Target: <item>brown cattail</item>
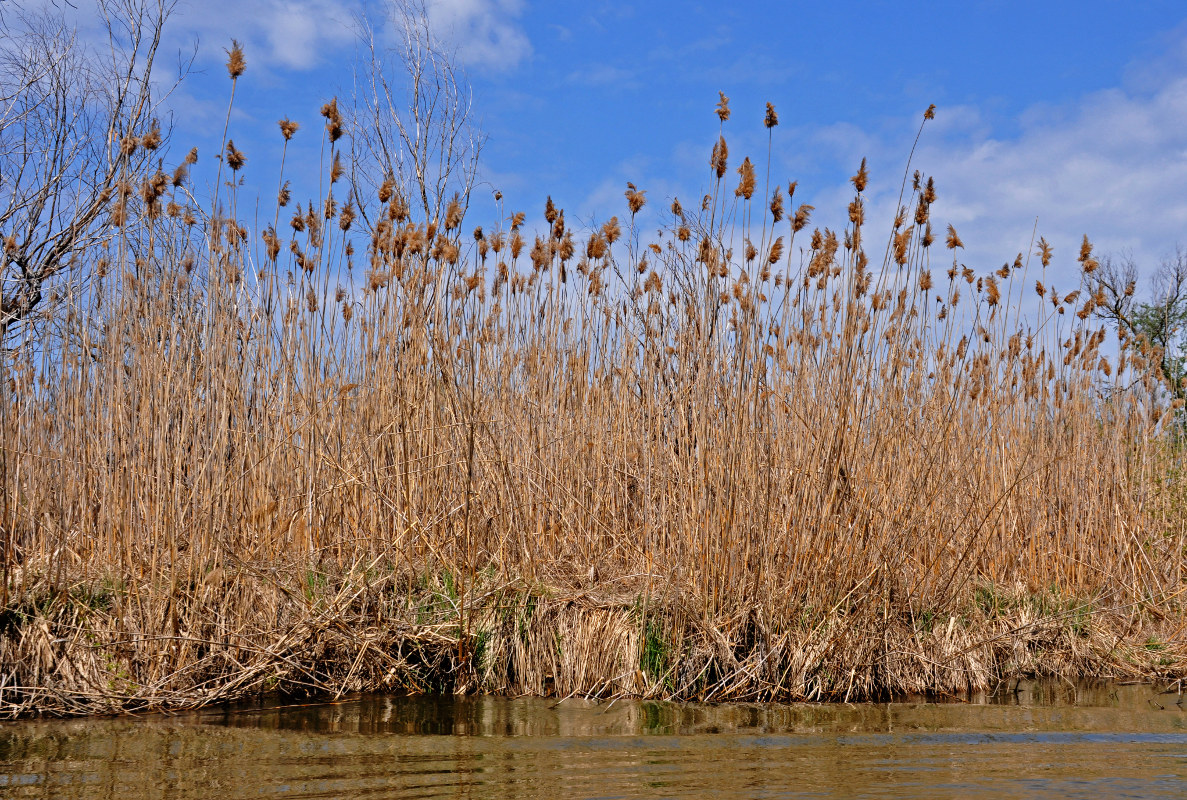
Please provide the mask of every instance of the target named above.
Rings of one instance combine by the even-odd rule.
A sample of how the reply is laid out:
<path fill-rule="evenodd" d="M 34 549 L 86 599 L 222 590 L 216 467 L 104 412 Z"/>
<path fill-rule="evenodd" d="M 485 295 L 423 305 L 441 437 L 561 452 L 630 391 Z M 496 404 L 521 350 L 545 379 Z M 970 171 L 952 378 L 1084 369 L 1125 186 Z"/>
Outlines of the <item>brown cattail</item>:
<path fill-rule="evenodd" d="M 232 47 L 228 52 L 228 57 L 226 65 L 229 76 L 232 80 L 237 79 L 245 70 L 246 63 L 241 45 L 237 40 L 232 39 Z"/>

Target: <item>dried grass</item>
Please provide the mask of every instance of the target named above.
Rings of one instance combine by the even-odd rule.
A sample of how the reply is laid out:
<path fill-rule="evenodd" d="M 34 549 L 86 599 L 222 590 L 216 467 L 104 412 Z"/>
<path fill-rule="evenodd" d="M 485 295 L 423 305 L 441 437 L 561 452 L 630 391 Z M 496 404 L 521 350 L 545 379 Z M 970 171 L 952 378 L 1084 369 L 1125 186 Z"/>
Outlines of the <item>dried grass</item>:
<path fill-rule="evenodd" d="M 949 226 L 947 256 L 932 252 L 933 181 L 915 176 L 880 265 L 864 249 L 866 164 L 842 229 L 806 231 L 813 209 L 756 184 L 756 165 L 743 161 L 741 186 L 727 186 L 725 135 L 713 147 L 711 191 L 695 213 L 673 203 L 666 234 L 644 245 L 634 224 L 645 192 L 630 185 L 625 232 L 616 218 L 577 241 L 556 207 L 532 249 L 522 242 L 520 214 L 467 234 L 460 201 L 438 226 L 413 219 L 404 193 L 386 181 L 377 196 L 299 206 L 288 231 L 251 231 L 235 216 L 204 214 L 178 186 L 148 200 L 117 196 L 128 221 L 92 252 L 95 280 L 62 287 L 43 324 L 5 356 L 1 396 L 0 712 L 64 714 L 188 707 L 276 690 L 331 696 L 355 690 L 454 691 L 720 699 L 869 698 L 902 691 L 967 692 L 1019 673 L 1180 678 L 1184 672 L 1184 529 L 1172 408 L 1147 365 L 1156 355 L 1129 341 L 1114 345 L 1058 293 L 1035 312 L 1022 299 L 1035 279 L 1024 259 L 980 277 L 951 257 L 963 243 Z M 331 179 L 342 170 L 331 113 L 324 168 Z M 236 209 L 234 192 L 211 207 Z"/>

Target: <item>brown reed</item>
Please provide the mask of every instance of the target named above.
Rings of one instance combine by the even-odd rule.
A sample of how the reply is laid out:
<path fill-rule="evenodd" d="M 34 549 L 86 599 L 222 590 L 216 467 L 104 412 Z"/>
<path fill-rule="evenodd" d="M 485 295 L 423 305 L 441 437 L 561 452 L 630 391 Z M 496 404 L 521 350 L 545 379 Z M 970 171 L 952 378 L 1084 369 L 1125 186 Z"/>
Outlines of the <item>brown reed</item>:
<path fill-rule="evenodd" d="M 367 689 L 657 696 L 700 699 L 865 698 L 906 691 L 962 692 L 1016 673 L 1182 678 L 1187 662 L 1180 450 L 1168 430 L 1176 410 L 1149 367 L 1151 354 L 1063 312 L 1076 298 L 1030 306 L 1018 262 L 999 278 L 956 265 L 933 283 L 930 229 L 935 182 L 917 175 L 880 263 L 866 255 L 864 193 L 872 179 L 863 159 L 845 224 L 802 236 L 814 207 L 804 204 L 785 216 L 781 191 L 752 209 L 756 168 L 745 158 L 736 195 L 721 191 L 729 157 L 724 132 L 712 149 L 711 190 L 698 210 L 673 203 L 669 234 L 639 248 L 634 234 L 645 191 L 627 184 L 628 237 L 615 217 L 575 238 L 552 198 L 526 264 L 523 213 L 489 219 L 468 235 L 456 197 L 439 221 L 412 218 L 405 188 L 388 175 L 374 195 L 298 206 L 287 235 L 276 230 L 290 191 L 282 175 L 275 223 L 254 233 L 242 221 L 203 212 L 177 179 L 151 182 L 146 197 L 122 189 L 112 200 L 117 234 L 94 250 L 95 280 L 67 290 L 50 310 L 58 321 L 5 356 L 2 394 L 3 607 L 0 611 L 0 711 L 12 715 L 194 706 L 274 690 L 330 695 Z M 331 142 L 346 134 L 335 101 L 322 108 Z M 333 184 L 345 169 L 335 149 L 322 165 Z M 226 165 L 237 172 L 246 162 L 228 138 Z M 227 69 L 237 80 L 245 62 L 234 46 Z M 947 249 L 964 247 L 949 224 Z M 1080 266 L 1095 264 L 1086 239 Z M 971 303 L 958 308 L 962 277 Z M 285 144 L 298 127 L 281 120 Z M 152 213 L 162 199 L 179 213 Z"/>

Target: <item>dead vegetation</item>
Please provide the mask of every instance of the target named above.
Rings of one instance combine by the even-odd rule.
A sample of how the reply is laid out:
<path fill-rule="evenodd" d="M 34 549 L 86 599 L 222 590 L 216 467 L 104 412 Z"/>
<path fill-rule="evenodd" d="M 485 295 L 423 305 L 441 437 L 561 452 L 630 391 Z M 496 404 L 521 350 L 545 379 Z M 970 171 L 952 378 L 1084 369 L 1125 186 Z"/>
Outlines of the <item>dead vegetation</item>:
<path fill-rule="evenodd" d="M 459 691 L 730 700 L 871 698 L 898 692 L 964 693 L 1016 674 L 1178 679 L 1184 672 L 1184 531 L 1173 400 L 1151 369 L 1159 354 L 1093 327 L 1093 297 L 1050 288 L 1048 246 L 981 274 L 959 263 L 960 236 L 932 232 L 933 180 L 909 179 L 890 239 L 866 253 L 866 164 L 861 164 L 843 226 L 811 229 L 812 207 L 794 203 L 795 185 L 762 184 L 750 159 L 733 168 L 724 134 L 712 148 L 710 190 L 691 210 L 672 199 L 663 230 L 647 243 L 636 222 L 649 197 L 630 184 L 623 217 L 577 232 L 550 201 L 538 232 L 500 206 L 485 228 L 469 228 L 461 197 L 426 221 L 412 212 L 407 187 L 388 175 L 370 197 L 342 181 L 344 122 L 335 102 L 324 106 L 325 197 L 293 207 L 282 177 L 275 224 L 254 232 L 237 216 L 234 188 L 202 206 L 190 195 L 185 170 L 128 175 L 110 198 L 112 227 L 84 252 L 91 280 L 62 283 L 37 326 L 4 353 L 2 386 L 0 712 L 66 714 L 188 707 L 268 692 Z M 228 139 L 219 177 L 249 163 Z M 1086 239 L 1078 261 L 1088 275 L 1098 267 Z M 121 146 L 130 165 L 143 141 Z"/>

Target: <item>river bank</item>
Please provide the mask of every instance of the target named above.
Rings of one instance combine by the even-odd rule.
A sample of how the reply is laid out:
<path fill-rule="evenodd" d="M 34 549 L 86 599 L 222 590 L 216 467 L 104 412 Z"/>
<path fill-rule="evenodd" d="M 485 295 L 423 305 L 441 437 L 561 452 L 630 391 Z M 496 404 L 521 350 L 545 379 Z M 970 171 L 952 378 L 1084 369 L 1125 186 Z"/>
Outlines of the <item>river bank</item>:
<path fill-rule="evenodd" d="M 967 595 L 967 605 L 939 612 L 915 607 L 882 576 L 873 575 L 827 610 L 797 613 L 760 608 L 713 617 L 670 582 L 635 577 L 615 582 L 616 596 L 574 577 L 567 585 L 507 584 L 491 573 L 461 595 L 449 574 L 404 575 L 372 565 L 348 573 L 266 571 L 249 567 L 213 571 L 200 583 L 163 598 L 137 586 L 81 585 L 5 611 L 0 642 L 4 679 L 0 691 L 0 713 L 7 716 L 102 714 L 195 708 L 236 700 L 282 695 L 326 700 L 357 692 L 729 701 L 859 701 L 920 694 L 957 698 L 997 689 L 1012 680 L 1038 676 L 1107 680 L 1179 680 L 1187 674 L 1182 618 L 1164 613 L 1181 607 L 1174 597 L 1156 603 L 1062 599 L 1050 591 L 1002 590 L 983 585 Z"/>

